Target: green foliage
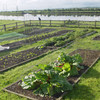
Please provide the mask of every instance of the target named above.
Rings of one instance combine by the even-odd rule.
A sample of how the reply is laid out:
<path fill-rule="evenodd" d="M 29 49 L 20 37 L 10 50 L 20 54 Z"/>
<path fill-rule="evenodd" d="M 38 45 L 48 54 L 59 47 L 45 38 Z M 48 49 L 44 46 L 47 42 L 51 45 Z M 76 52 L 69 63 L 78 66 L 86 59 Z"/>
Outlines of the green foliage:
<path fill-rule="evenodd" d="M 39 51 L 40 50 L 42 50 L 46 47 L 42 45 L 40 46 L 38 46 Z"/>
<path fill-rule="evenodd" d="M 83 61 L 81 56 L 78 54 L 76 54 L 72 56 L 66 55 L 66 54 L 62 52 L 58 57 L 57 60 L 54 65 L 62 68 L 64 70 L 59 74 L 62 74 L 66 75 L 67 74 L 73 76 L 73 75 L 77 75 L 78 73 L 78 68 L 79 70 L 85 68 L 82 66 L 80 66 L 80 62 L 81 64 L 82 62 Z"/>
<path fill-rule="evenodd" d="M 65 38 L 62 36 L 58 37 L 54 37 L 53 40 L 54 41 L 64 40 Z"/>
<path fill-rule="evenodd" d="M 50 40 L 47 40 L 45 44 L 43 45 L 47 46 L 51 46 L 55 44 L 55 42 Z"/>
<path fill-rule="evenodd" d="M 23 89 L 33 89 L 33 93 L 36 94 L 38 94 L 42 96 L 44 95 L 48 95 L 51 96 L 56 94 L 59 93 L 69 90 L 73 89 L 72 88 L 72 86 L 66 79 L 63 75 L 59 75 L 59 70 L 56 69 L 55 71 L 55 68 L 49 65 L 39 65 L 36 67 L 40 67 L 42 70 L 38 72 L 32 73 L 31 75 L 27 76 L 23 79 L 22 83 L 19 84 L 21 85 Z"/>
<path fill-rule="evenodd" d="M 23 89 L 32 89 L 34 94 L 43 96 L 45 95 L 52 96 L 58 93 L 60 93 L 64 92 L 68 90 L 72 90 L 72 86 L 66 79 L 68 76 L 73 75 L 77 75 L 78 73 L 77 67 L 78 68 L 82 68 L 78 66 L 80 65 L 78 64 L 82 63 L 82 60 L 80 55 L 79 54 L 72 56 L 66 55 L 66 54 L 62 52 L 58 57 L 56 62 L 52 63 L 48 65 L 44 64 L 46 65 L 40 64 L 36 66 L 36 67 L 40 69 L 42 69 L 37 72 L 31 73 L 30 75 L 25 77 L 20 84 Z"/>
<path fill-rule="evenodd" d="M 58 46 L 56 47 L 62 46 L 67 42 L 63 41 L 57 41 L 57 43 L 53 46 Z"/>

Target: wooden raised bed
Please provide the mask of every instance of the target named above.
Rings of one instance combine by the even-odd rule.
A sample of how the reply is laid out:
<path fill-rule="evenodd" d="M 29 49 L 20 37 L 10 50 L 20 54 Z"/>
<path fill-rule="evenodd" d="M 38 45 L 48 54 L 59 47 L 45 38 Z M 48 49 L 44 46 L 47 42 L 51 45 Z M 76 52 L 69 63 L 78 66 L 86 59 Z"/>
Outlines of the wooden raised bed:
<path fill-rule="evenodd" d="M 72 77 L 70 77 L 67 79 L 73 86 L 80 80 L 81 76 L 87 72 L 98 60 L 100 56 L 100 51 L 90 50 L 82 49 L 78 49 L 69 54 L 70 55 L 72 55 L 78 53 L 82 56 L 83 60 L 82 66 L 83 65 L 84 65 L 84 69 L 79 71 L 79 75 L 76 75 Z M 14 83 L 7 87 L 2 90 L 12 93 L 13 93 L 20 96 L 25 97 L 31 100 L 59 100 L 67 93 L 65 92 L 61 94 L 57 94 L 60 96 L 58 97 L 45 97 L 37 96 L 32 93 L 33 92 L 29 90 L 25 90 L 21 88 L 22 87 L 17 84 L 22 81 L 21 80 L 17 81 L 16 83 Z"/>

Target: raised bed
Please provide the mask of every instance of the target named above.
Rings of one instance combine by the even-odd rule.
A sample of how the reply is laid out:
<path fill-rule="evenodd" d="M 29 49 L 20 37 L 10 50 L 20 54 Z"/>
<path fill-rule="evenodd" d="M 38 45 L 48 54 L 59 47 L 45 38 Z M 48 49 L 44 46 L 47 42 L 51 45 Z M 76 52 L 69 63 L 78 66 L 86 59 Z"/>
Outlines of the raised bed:
<path fill-rule="evenodd" d="M 84 37 L 90 36 L 98 32 L 96 31 L 92 31 L 94 32 L 91 32 L 82 36 L 80 37 L 82 38 L 86 38 Z"/>
<path fill-rule="evenodd" d="M 95 37 L 94 36 L 93 40 L 100 40 L 100 35 L 99 35 Z"/>
<path fill-rule="evenodd" d="M 70 77 L 67 79 L 73 86 L 80 80 L 81 76 L 87 72 L 98 60 L 100 56 L 100 51 L 90 50 L 80 49 L 78 49 L 69 54 L 70 55 L 77 54 L 78 53 L 82 56 L 83 60 L 82 66 L 83 65 L 84 65 L 84 69 L 79 71 L 79 75 L 73 76 L 75 77 Z M 34 95 L 31 90 L 26 90 L 22 89 L 22 87 L 17 84 L 22 81 L 21 80 L 17 81 L 16 83 L 14 83 L 7 87 L 2 90 L 12 93 L 13 93 L 20 96 L 25 97 L 32 100 L 57 100 L 55 99 L 59 100 L 67 93 L 65 92 L 62 94 L 58 94 L 54 97 L 43 97 Z"/>
<path fill-rule="evenodd" d="M 29 35 L 27 34 L 33 31 L 40 29 L 38 28 L 32 28 L 30 29 L 25 29 L 24 31 L 20 31 L 20 33 L 25 34 Z"/>
<path fill-rule="evenodd" d="M 12 49 L 17 48 L 23 45 L 36 42 L 41 40 L 53 37 L 63 35 L 71 31 L 72 30 L 63 30 L 50 34 L 39 37 L 35 38 L 34 37 L 32 38 L 20 41 L 7 44 L 1 46 L 9 46 L 11 50 Z"/>
<path fill-rule="evenodd" d="M 24 63 L 32 60 L 37 58 L 38 57 L 39 57 L 51 50 L 51 51 L 57 49 L 57 47 L 46 47 L 43 49 L 41 50 L 37 48 L 39 47 L 35 48 L 34 48 L 26 50 L 13 54 L 1 57 L 0 58 L 0 72 L 2 72 L 14 67 Z"/>
<path fill-rule="evenodd" d="M 57 29 L 45 28 L 43 29 L 35 28 L 34 29 L 26 30 L 23 32 L 22 33 L 26 35 L 34 35 L 44 33 L 48 33 Z"/>

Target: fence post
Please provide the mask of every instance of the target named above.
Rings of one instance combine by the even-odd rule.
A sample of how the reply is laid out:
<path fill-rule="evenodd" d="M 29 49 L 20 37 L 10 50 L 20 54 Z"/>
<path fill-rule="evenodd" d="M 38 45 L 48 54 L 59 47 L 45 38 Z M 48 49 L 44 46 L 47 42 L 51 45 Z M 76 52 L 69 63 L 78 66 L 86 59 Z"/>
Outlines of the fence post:
<path fill-rule="evenodd" d="M 95 22 L 95 29 L 96 27 L 96 20 Z"/>
<path fill-rule="evenodd" d="M 65 26 L 65 19 L 64 21 L 64 28 Z"/>
<path fill-rule="evenodd" d="M 50 21 L 50 28 L 51 26 L 51 19 Z"/>
<path fill-rule="evenodd" d="M 4 29 L 6 32 L 6 24 L 4 24 Z"/>
<path fill-rule="evenodd" d="M 16 30 L 18 28 L 17 21 L 16 23 Z"/>

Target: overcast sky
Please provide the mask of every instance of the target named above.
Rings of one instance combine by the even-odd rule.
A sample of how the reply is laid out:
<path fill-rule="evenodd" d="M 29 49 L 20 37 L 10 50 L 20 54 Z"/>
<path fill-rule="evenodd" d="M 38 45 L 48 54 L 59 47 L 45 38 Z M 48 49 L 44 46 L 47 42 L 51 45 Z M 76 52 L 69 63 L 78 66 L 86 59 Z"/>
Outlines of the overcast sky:
<path fill-rule="evenodd" d="M 71 8 L 75 7 L 73 8 L 78 7 L 100 7 L 100 0 L 0 0 L 0 11 L 15 10 L 16 10 L 18 6 L 18 10 L 26 10 L 33 9 L 31 10 L 38 9 L 46 9 L 50 8 L 48 9 L 57 8 Z"/>

